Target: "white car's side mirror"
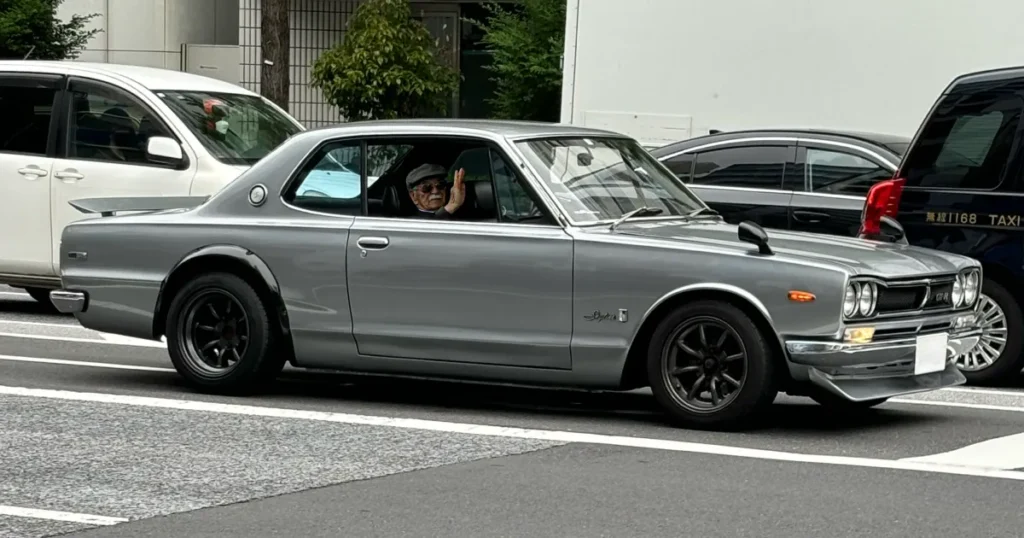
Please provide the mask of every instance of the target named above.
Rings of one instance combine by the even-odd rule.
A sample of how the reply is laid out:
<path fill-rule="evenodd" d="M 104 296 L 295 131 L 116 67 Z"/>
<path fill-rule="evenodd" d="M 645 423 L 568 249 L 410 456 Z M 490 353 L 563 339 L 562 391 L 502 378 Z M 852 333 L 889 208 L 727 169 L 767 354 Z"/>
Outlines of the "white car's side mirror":
<path fill-rule="evenodd" d="M 148 139 L 147 146 L 147 153 L 150 158 L 161 163 L 174 164 L 178 164 L 183 160 L 184 156 L 181 146 L 174 140 L 168 137 L 153 136 Z"/>

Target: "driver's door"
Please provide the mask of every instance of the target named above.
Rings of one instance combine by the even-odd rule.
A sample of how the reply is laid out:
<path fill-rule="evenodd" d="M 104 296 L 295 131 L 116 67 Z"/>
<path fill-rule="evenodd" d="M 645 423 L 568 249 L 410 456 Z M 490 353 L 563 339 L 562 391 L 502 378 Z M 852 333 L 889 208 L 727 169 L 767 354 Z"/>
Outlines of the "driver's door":
<path fill-rule="evenodd" d="M 542 219 L 521 220 L 533 211 L 525 203 L 520 176 L 507 173 L 511 166 L 467 184 L 477 198 L 476 221 L 440 220 L 357 216 L 349 232 L 347 274 L 354 335 L 360 355 L 569 370 L 573 299 L 573 240 L 561 227 Z M 481 212 L 488 206 L 495 213 L 489 218 Z M 378 181 L 404 181 L 404 177 L 392 177 Z M 506 161 L 494 158 L 494 167 Z M 491 203 L 480 203 L 489 194 Z M 527 214 L 516 214 L 516 209 L 526 210 Z"/>

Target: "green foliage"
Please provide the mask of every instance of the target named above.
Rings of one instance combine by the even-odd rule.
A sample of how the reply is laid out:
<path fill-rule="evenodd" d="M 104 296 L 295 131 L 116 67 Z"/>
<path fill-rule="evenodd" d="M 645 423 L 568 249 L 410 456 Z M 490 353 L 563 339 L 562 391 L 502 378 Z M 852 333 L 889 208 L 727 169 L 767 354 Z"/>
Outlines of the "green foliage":
<path fill-rule="evenodd" d="M 21 59 L 32 50 L 29 59 L 57 60 L 77 58 L 89 40 L 101 30 L 86 30 L 84 25 L 98 14 L 82 15 L 74 15 L 67 21 L 62 21 L 57 15 L 57 10 L 64 0 L 0 0 L 0 59 Z"/>
<path fill-rule="evenodd" d="M 421 23 L 412 19 L 408 0 L 368 0 L 357 8 L 348 26 L 343 43 L 324 53 L 314 63 L 311 75 L 312 86 L 321 90 L 326 101 L 338 107 L 342 115 L 349 121 L 364 119 L 388 119 L 404 117 L 430 117 L 444 114 L 459 80 L 456 71 L 440 61 L 434 39 Z"/>
<path fill-rule="evenodd" d="M 495 95 L 490 101 L 498 118 L 545 121 L 558 121 L 560 116 L 562 75 L 561 58 L 564 48 L 566 0 L 523 0 L 516 10 L 508 10 L 493 2 L 486 5 L 489 14 L 487 22 L 469 21 L 480 26 L 485 32 L 482 42 L 493 55 L 493 63 L 486 67 L 495 75 L 491 78 L 497 85 Z"/>

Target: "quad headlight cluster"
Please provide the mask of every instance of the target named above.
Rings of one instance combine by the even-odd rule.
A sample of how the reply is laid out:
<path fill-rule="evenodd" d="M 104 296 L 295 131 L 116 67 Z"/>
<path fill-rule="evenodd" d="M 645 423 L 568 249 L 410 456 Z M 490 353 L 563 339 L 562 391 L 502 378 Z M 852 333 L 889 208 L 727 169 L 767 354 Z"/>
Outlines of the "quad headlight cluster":
<path fill-rule="evenodd" d="M 973 305 L 979 296 L 981 281 L 980 271 L 977 269 L 971 269 L 958 274 L 954 283 L 952 293 L 952 300 L 954 308 L 968 307 Z"/>
<path fill-rule="evenodd" d="M 870 280 L 852 280 L 848 285 L 845 291 L 843 305 L 843 314 L 846 319 L 861 319 L 870 317 L 876 313 L 879 291 L 879 284 Z M 973 306 L 980 295 L 981 279 L 980 269 L 973 268 L 958 273 L 954 281 L 950 299 L 953 309 L 967 308 Z"/>
<path fill-rule="evenodd" d="M 877 306 L 878 292 L 878 286 L 875 282 L 869 281 L 853 281 L 848 284 L 845 292 L 843 310 L 845 317 L 849 318 L 856 317 L 868 317 L 874 313 Z"/>

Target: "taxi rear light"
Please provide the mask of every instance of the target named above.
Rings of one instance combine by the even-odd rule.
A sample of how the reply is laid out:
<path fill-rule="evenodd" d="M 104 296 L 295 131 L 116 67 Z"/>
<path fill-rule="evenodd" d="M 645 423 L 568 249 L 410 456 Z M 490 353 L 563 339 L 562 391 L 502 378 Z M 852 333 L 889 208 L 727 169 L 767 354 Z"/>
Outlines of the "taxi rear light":
<path fill-rule="evenodd" d="M 879 182 L 872 186 L 867 195 L 862 215 L 862 223 L 859 236 L 880 234 L 882 216 L 896 217 L 905 182 L 904 178 L 894 178 Z"/>

